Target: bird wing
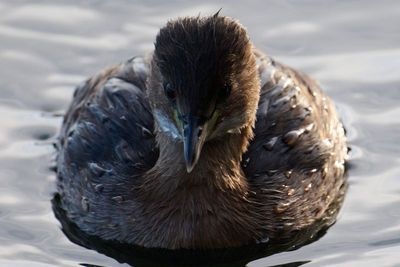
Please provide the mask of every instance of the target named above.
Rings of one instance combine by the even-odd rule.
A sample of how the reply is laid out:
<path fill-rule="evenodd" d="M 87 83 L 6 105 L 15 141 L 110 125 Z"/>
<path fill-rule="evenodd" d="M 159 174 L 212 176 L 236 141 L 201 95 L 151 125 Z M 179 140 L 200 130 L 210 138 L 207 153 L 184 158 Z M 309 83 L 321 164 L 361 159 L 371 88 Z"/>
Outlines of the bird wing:
<path fill-rule="evenodd" d="M 259 70 L 262 85 L 253 140 L 249 144 L 248 150 L 242 158 L 242 169 L 258 202 L 263 203 L 259 214 L 267 214 L 265 220 L 274 220 L 267 225 L 272 225 L 286 229 L 299 229 L 322 217 L 325 211 L 340 193 L 344 183 L 344 162 L 347 152 L 343 127 L 337 116 L 332 101 L 322 93 L 317 83 L 312 80 L 305 75 L 286 66 L 275 62 L 266 56 L 259 56 Z M 270 229 L 271 238 L 277 229 Z"/>
<path fill-rule="evenodd" d="M 337 151 L 333 146 L 336 141 L 345 140 L 342 126 L 336 115 L 336 111 L 330 99 L 324 95 L 317 84 L 305 75 L 278 63 L 265 56 L 260 58 L 259 68 L 262 85 L 254 133 L 255 137 L 251 142 L 242 162 L 243 168 L 249 179 L 263 173 L 283 172 L 299 169 L 303 171 L 320 170 L 334 151 L 339 153 L 338 158 L 345 158 L 344 142 L 337 144 Z"/>
<path fill-rule="evenodd" d="M 113 216 L 113 212 L 117 212 L 115 207 L 118 202 L 131 201 L 127 199 L 120 199 L 124 196 L 130 196 L 129 192 L 140 176 L 154 165 L 158 157 L 158 150 L 153 133 L 154 129 L 154 121 L 145 92 L 145 85 L 148 74 L 148 65 L 143 58 L 133 58 L 125 63 L 110 68 L 88 80 L 76 89 L 73 100 L 65 116 L 59 139 L 57 165 L 58 185 L 63 207 L 68 212 L 68 216 L 87 232 L 93 232 L 112 237 L 113 225 L 124 222 L 117 222 L 122 216 Z M 104 229 L 96 229 L 99 225 L 103 225 Z"/>

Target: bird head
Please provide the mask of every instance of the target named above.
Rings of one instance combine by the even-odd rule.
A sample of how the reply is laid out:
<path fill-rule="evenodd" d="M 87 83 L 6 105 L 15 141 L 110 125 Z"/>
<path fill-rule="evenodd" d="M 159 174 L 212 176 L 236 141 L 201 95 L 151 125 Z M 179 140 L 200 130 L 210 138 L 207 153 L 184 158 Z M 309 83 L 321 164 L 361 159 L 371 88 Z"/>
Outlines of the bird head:
<path fill-rule="evenodd" d="M 239 133 L 244 126 L 254 126 L 256 109 L 258 104 L 260 87 L 253 47 L 245 30 L 238 22 L 230 18 L 221 16 L 217 14 L 209 17 L 187 17 L 168 22 L 158 33 L 155 43 L 155 49 L 151 65 L 151 73 L 148 84 L 150 102 L 158 125 L 161 130 L 170 134 L 183 142 L 183 155 L 188 173 L 192 171 L 200 157 L 203 146 L 207 141 L 218 138 L 224 138 L 225 135 Z"/>

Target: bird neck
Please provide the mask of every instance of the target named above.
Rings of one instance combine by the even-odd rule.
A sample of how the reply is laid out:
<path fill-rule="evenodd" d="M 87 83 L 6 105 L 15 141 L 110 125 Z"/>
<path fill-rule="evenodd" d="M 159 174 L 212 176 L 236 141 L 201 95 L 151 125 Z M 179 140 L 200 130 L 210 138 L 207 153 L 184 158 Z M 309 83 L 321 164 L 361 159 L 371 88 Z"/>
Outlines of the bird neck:
<path fill-rule="evenodd" d="M 163 241 L 172 243 L 167 245 L 174 248 L 211 247 L 228 247 L 237 246 L 249 243 L 260 238 L 262 234 L 259 230 L 260 222 L 256 219 L 260 211 L 254 207 L 254 202 L 251 198 L 252 194 L 246 179 L 241 169 L 240 164 L 242 155 L 247 148 L 249 138 L 252 134 L 252 127 L 247 127 L 239 134 L 230 134 L 220 139 L 211 140 L 205 143 L 196 166 L 191 173 L 187 173 L 183 157 L 183 144 L 174 142 L 161 134 L 157 137 L 160 146 L 160 157 L 154 167 L 147 173 L 138 189 L 138 203 L 144 203 L 143 216 L 148 216 L 152 222 L 151 229 L 157 229 L 157 233 Z M 179 226 L 180 231 L 171 231 L 171 226 Z"/>
<path fill-rule="evenodd" d="M 182 190 L 182 188 L 191 188 L 199 186 L 211 190 L 243 192 L 247 192 L 247 182 L 241 168 L 242 155 L 246 152 L 249 142 L 253 134 L 252 127 L 249 125 L 241 129 L 240 133 L 228 134 L 220 138 L 208 141 L 204 145 L 199 159 L 194 169 L 189 173 L 187 173 L 185 163 L 183 156 L 183 146 L 181 142 L 177 142 L 160 132 L 157 136 L 160 152 L 159 158 L 155 165 L 147 174 L 145 178 L 145 183 L 150 187 L 147 191 L 159 195 L 156 197 L 162 197 L 158 194 L 163 194 L 170 195 Z"/>

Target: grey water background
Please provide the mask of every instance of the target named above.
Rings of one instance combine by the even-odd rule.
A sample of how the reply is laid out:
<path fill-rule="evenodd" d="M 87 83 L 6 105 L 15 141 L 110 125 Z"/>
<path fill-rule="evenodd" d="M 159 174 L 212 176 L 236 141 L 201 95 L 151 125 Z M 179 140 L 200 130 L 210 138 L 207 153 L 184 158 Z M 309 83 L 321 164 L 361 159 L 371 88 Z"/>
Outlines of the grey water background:
<path fill-rule="evenodd" d="M 349 181 L 350 185 L 344 205 L 336 223 L 323 238 L 296 251 L 281 253 L 249 263 L 250 267 L 263 267 L 295 262 L 307 261 L 306 266 L 400 266 L 400 33 L 400 1 L 211 1 L 91 1 L 43 0 L 33 1 L 4 1 L 0 2 L 0 243 L 0 266 L 78 266 L 82 263 L 104 266 L 127 266 L 105 256 L 71 243 L 62 233 L 58 222 L 53 216 L 50 200 L 55 189 L 55 174 L 49 170 L 54 153 L 51 143 L 59 128 L 62 114 L 71 99 L 74 86 L 106 66 L 152 50 L 154 38 L 158 30 L 168 19 L 187 15 L 210 14 L 222 7 L 222 14 L 238 18 L 247 28 L 250 36 L 257 47 L 280 61 L 306 72 L 319 81 L 327 93 L 335 100 L 348 132 L 349 142 L 352 148 Z"/>

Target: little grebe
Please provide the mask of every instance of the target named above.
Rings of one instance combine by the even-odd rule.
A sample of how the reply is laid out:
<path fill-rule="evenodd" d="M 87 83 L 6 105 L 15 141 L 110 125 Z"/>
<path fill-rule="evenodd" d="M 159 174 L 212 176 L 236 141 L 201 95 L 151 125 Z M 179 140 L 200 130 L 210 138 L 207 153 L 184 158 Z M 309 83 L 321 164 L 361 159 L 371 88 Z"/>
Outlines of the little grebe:
<path fill-rule="evenodd" d="M 256 243 L 266 239 L 280 239 L 302 229 L 323 218 L 344 184 L 344 164 L 347 153 L 344 130 L 331 101 L 309 77 L 282 64 L 255 50 L 244 28 L 235 20 L 217 15 L 207 17 L 183 18 L 168 22 L 157 35 L 153 54 L 149 58 L 135 57 L 122 64 L 113 66 L 88 80 L 76 89 L 72 103 L 65 116 L 59 139 L 57 164 L 58 188 L 62 206 L 68 217 L 84 232 L 104 239 L 142 246 L 173 249 L 184 248 L 224 248 Z"/>

